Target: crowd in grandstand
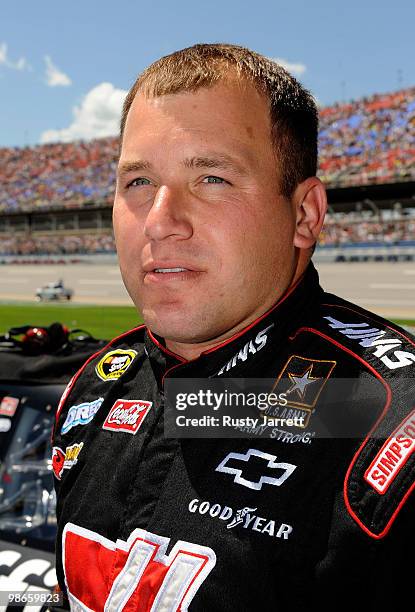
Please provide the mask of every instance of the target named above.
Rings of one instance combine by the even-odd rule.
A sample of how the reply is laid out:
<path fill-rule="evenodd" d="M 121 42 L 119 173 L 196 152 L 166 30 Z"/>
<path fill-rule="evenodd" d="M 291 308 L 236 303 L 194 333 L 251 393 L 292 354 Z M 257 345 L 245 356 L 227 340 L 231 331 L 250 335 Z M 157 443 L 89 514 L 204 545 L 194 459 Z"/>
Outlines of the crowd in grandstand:
<path fill-rule="evenodd" d="M 321 109 L 319 143 L 320 176 L 328 186 L 345 186 L 415 180 L 415 87 L 389 94 L 376 95 L 345 104 L 339 104 Z M 106 138 L 88 142 L 60 143 L 22 148 L 0 148 L 0 213 L 71 209 L 82 209 L 97 206 L 110 206 L 114 195 L 115 172 L 119 147 L 118 138 Z M 379 217 L 358 222 L 353 219 L 328 216 L 320 241 L 321 245 L 340 245 L 348 243 L 372 243 L 379 242 L 390 244 L 405 241 L 415 240 L 415 218 L 383 219 Z M 115 248 L 112 233 L 106 233 L 46 235 L 20 233 L 13 237 L 0 233 L 0 254 L 19 255 L 44 254 L 75 254 L 113 252 Z"/>
<path fill-rule="evenodd" d="M 376 95 L 346 104 L 341 104 L 321 109 L 320 116 L 319 150 L 320 154 L 320 175 L 325 182 L 334 186 L 343 186 L 393 182 L 415 179 L 415 88 L 384 95 Z"/>
<path fill-rule="evenodd" d="M 356 220 L 349 222 L 345 219 L 340 221 L 332 219 L 328 214 L 319 241 L 320 246 L 340 246 L 346 244 L 355 244 L 380 243 L 384 245 L 390 245 L 408 242 L 415 243 L 415 216 L 405 219 L 384 220 L 380 217 L 372 220 Z"/>
<path fill-rule="evenodd" d="M 320 175 L 328 185 L 349 185 L 415 179 L 415 87 L 390 94 L 377 95 L 345 104 L 339 104 L 321 109 L 319 142 L 320 158 Z M 118 152 L 118 138 L 106 138 L 87 142 L 61 143 L 22 148 L 0 148 L 0 212 L 36 210 L 55 208 L 77 208 L 92 203 L 107 204 L 113 199 L 115 174 Z"/>
<path fill-rule="evenodd" d="M 320 246 L 341 246 L 347 244 L 371 244 L 380 243 L 386 245 L 401 244 L 407 242 L 415 243 L 415 214 L 413 217 L 384 220 L 380 218 L 368 220 L 356 220 L 353 212 L 350 218 L 346 215 L 341 219 L 328 215 L 319 240 Z M 115 244 L 113 234 L 109 233 L 73 234 L 64 234 L 59 236 L 54 234 L 19 234 L 12 236 L 0 235 L 0 255 L 61 255 L 115 253 Z"/>
<path fill-rule="evenodd" d="M 0 237 L 0 255 L 58 255 L 89 254 L 110 253 L 115 252 L 115 248 L 114 239 L 112 233 L 106 234 L 88 234 L 64 235 L 60 236 L 52 235 L 17 235 L 13 237 Z"/>
<path fill-rule="evenodd" d="M 114 179 L 117 160 L 117 140 L 106 138 L 92 141 L 88 143 L 80 142 L 65 144 L 61 143 L 22 148 L 0 148 L 0 212 L 6 212 L 71 208 L 76 208 L 92 203 L 106 204 L 112 201 L 114 192 Z"/>

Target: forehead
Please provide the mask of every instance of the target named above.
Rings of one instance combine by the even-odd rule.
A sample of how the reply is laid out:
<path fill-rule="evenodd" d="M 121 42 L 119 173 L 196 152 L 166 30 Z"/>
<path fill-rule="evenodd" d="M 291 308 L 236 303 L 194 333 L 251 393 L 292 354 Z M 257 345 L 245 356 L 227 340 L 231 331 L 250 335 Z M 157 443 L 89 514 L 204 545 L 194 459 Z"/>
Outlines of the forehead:
<path fill-rule="evenodd" d="M 122 152 L 135 147 L 138 142 L 143 139 L 149 140 L 154 139 L 159 140 L 177 138 L 183 139 L 194 137 L 204 140 L 215 141 L 238 140 L 254 147 L 258 142 L 265 141 L 270 144 L 271 125 L 268 100 L 250 82 L 233 79 L 228 82 L 220 81 L 214 85 L 189 92 L 185 91 L 156 97 L 147 97 L 140 90 L 135 97 L 129 111 L 125 125 L 122 144 Z"/>

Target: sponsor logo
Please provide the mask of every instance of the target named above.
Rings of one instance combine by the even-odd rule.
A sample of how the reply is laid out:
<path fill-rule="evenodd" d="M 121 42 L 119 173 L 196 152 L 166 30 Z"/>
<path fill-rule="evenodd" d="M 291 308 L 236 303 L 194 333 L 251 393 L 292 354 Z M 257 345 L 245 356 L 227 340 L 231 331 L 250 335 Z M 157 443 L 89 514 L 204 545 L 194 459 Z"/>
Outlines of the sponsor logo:
<path fill-rule="evenodd" d="M 230 370 L 236 366 L 239 362 L 244 362 L 248 359 L 251 354 L 253 355 L 264 348 L 267 342 L 268 338 L 267 333 L 275 324 L 271 324 L 271 325 L 260 331 L 257 335 L 254 340 L 251 340 L 245 344 L 243 348 L 229 360 L 227 364 L 222 367 L 216 375 L 220 375 Z"/>
<path fill-rule="evenodd" d="M 261 490 L 264 483 L 275 486 L 281 486 L 289 477 L 293 473 L 297 466 L 283 462 L 276 462 L 277 456 L 254 449 L 249 449 L 245 454 L 230 452 L 214 471 L 234 475 L 233 483 L 255 490 Z M 242 473 L 249 470 L 251 475 L 256 467 L 261 472 L 256 480 L 250 480 L 242 476 Z M 260 461 L 259 469 L 257 460 L 254 468 L 253 464 L 255 459 Z M 263 472 L 267 470 L 265 474 Z"/>
<path fill-rule="evenodd" d="M 249 529 L 268 536 L 277 538 L 288 539 L 293 530 L 291 525 L 283 523 L 279 523 L 275 520 L 255 515 L 257 508 L 244 507 L 235 511 L 229 506 L 222 506 L 217 503 L 212 503 L 208 501 L 201 501 L 197 498 L 190 501 L 188 509 L 191 513 L 196 513 L 220 520 L 224 521 L 230 521 L 227 525 L 228 530 L 240 525 L 245 529 Z"/>
<path fill-rule="evenodd" d="M 58 447 L 53 447 L 52 452 L 52 468 L 55 475 L 58 480 L 60 480 L 64 469 L 65 453 Z"/>
<path fill-rule="evenodd" d="M 415 409 L 411 414 L 406 418 L 385 442 L 365 473 L 364 478 L 369 485 L 382 495 L 386 492 L 415 449 Z"/>
<path fill-rule="evenodd" d="M 0 418 L 0 433 L 5 433 L 9 431 L 11 427 L 11 420 L 7 418 Z"/>
<path fill-rule="evenodd" d="M 19 404 L 19 399 L 14 397 L 6 396 L 1 399 L 0 405 L 0 415 L 4 416 L 13 417 Z"/>
<path fill-rule="evenodd" d="M 106 353 L 102 359 L 98 363 L 95 370 L 99 378 L 105 381 L 112 380 L 116 380 L 122 376 L 127 370 L 137 355 L 137 352 L 133 350 L 128 350 L 118 349 Z"/>
<path fill-rule="evenodd" d="M 374 348 L 373 355 L 378 358 L 390 369 L 395 369 L 405 367 L 415 363 L 415 355 L 409 352 L 400 350 L 393 350 L 402 346 L 402 341 L 388 332 L 375 327 L 371 327 L 369 323 L 348 323 L 342 322 L 329 316 L 323 317 L 329 322 L 329 326 L 352 340 L 358 341 L 359 345 L 365 348 Z"/>
<path fill-rule="evenodd" d="M 231 522 L 227 524 L 227 529 L 231 529 L 244 522 L 245 517 L 249 514 L 251 514 L 257 510 L 257 508 L 255 508 L 245 507 L 241 509 L 236 511 L 235 515 Z"/>
<path fill-rule="evenodd" d="M 127 609 L 154 610 L 169 612 L 186 612 L 190 604 L 216 563 L 216 555 L 210 547 L 179 540 L 167 554 L 170 539 L 138 528 L 133 531 L 126 541 L 119 539 L 115 542 L 110 540 L 95 532 L 68 522 L 63 530 L 63 564 L 71 610 L 123 610 Z M 80 569 L 79 559 L 84 559 L 85 562 Z"/>
<path fill-rule="evenodd" d="M 77 462 L 79 454 L 83 447 L 83 443 L 76 443 L 66 448 L 64 465 L 64 469 L 69 469 L 74 466 Z"/>
<path fill-rule="evenodd" d="M 287 406 L 278 405 L 274 407 L 270 407 L 265 411 L 267 416 L 286 419 L 291 418 L 301 419 L 302 423 L 298 428 L 306 428 L 319 397 L 336 364 L 337 361 L 312 359 L 296 355 L 291 355 L 279 375 L 272 390 L 274 392 L 286 394 Z"/>
<path fill-rule="evenodd" d="M 85 402 L 70 408 L 64 423 L 61 429 L 61 433 L 65 434 L 77 425 L 85 425 L 92 421 L 93 418 L 101 406 L 104 400 L 103 397 L 89 402 Z"/>
<path fill-rule="evenodd" d="M 111 409 L 103 424 L 103 429 L 119 431 L 136 434 L 142 424 L 152 405 L 152 402 L 141 400 L 130 400 L 118 399 L 114 404 Z"/>
<path fill-rule="evenodd" d="M 77 462 L 79 454 L 83 447 L 83 443 L 76 443 L 72 445 L 67 447 L 65 452 L 58 447 L 53 447 L 52 452 L 52 468 L 57 479 L 60 480 L 62 476 L 64 469 L 69 469 L 73 467 Z"/>

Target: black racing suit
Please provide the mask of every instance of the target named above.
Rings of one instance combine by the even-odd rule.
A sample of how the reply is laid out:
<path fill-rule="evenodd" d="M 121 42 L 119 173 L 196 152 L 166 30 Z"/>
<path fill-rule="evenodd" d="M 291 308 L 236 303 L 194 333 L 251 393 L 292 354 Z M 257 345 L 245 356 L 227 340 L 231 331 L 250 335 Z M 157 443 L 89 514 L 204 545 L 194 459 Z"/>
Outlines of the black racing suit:
<path fill-rule="evenodd" d="M 353 609 L 379 609 L 393 598 L 402 603 L 410 599 L 415 523 L 414 488 L 415 443 L 414 391 L 415 345 L 409 334 L 391 323 L 320 289 L 316 270 L 311 264 L 301 281 L 270 310 L 243 331 L 189 363 L 168 351 L 144 326 L 128 332 L 88 361 L 67 390 L 58 412 L 53 441 L 58 508 L 57 568 L 60 585 L 67 594 L 74 610 L 183 610 L 202 611 L 311 610 L 316 604 L 325 609 L 338 603 L 353 604 Z M 242 437 L 229 439 L 166 438 L 163 427 L 163 388 L 168 378 L 272 378 L 286 393 L 287 405 L 277 407 L 279 417 L 303 415 L 302 426 L 284 427 L 277 420 L 263 428 L 239 427 Z"/>

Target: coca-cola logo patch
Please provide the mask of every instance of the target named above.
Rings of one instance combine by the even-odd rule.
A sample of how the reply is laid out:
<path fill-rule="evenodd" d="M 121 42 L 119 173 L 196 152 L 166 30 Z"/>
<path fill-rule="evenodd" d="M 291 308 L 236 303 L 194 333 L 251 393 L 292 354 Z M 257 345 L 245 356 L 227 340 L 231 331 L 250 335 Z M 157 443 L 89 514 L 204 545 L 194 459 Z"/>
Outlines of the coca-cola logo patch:
<path fill-rule="evenodd" d="M 133 400 L 117 399 L 111 409 L 103 424 L 103 429 L 130 433 L 134 435 L 140 428 L 152 405 L 152 402 L 141 400 Z"/>

